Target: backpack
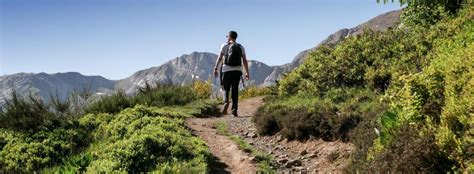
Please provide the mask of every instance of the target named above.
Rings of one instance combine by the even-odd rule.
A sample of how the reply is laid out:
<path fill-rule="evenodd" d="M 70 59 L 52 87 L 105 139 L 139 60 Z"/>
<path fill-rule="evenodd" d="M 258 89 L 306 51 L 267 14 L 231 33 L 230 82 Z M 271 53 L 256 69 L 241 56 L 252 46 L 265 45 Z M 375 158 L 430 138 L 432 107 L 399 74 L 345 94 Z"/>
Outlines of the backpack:
<path fill-rule="evenodd" d="M 224 64 L 228 65 L 229 66 L 241 66 L 242 62 L 241 60 L 242 56 L 242 50 L 240 44 L 236 43 L 235 43 L 231 45 L 230 45 L 228 49 L 228 53 L 225 58 Z"/>

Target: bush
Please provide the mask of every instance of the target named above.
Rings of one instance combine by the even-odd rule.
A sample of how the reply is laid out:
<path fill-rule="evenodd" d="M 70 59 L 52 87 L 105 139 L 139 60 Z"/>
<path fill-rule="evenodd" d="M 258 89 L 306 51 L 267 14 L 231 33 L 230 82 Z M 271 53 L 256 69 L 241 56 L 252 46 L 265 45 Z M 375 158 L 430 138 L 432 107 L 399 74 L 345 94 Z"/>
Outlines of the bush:
<path fill-rule="evenodd" d="M 37 171 L 62 173 L 66 172 L 105 171 L 124 171 L 135 172 L 142 171 L 153 172 L 186 172 L 201 173 L 207 171 L 207 164 L 210 159 L 210 155 L 203 141 L 195 137 L 186 129 L 183 118 L 195 116 L 209 116 L 217 113 L 217 101 L 200 101 L 191 86 L 157 85 L 157 87 L 146 86 L 135 96 L 128 96 L 121 91 L 109 96 L 103 97 L 86 108 L 87 115 L 80 117 L 69 117 L 76 115 L 70 110 L 70 102 L 53 98 L 51 104 L 46 104 L 31 95 L 27 98 L 23 98 L 15 94 L 7 103 L 0 113 L 0 172 L 11 173 L 35 172 Z"/>
<path fill-rule="evenodd" d="M 198 98 L 203 99 L 209 99 L 211 97 L 212 91 L 212 84 L 211 80 L 204 81 L 198 80 L 196 81 L 195 81 L 193 85 L 193 89 L 196 93 L 198 97 Z"/>
<path fill-rule="evenodd" d="M 303 64 L 288 74 L 279 82 L 277 95 L 269 97 L 253 119 L 259 133 L 270 135 L 279 132 L 289 138 L 299 139 L 310 136 L 330 140 L 338 139 L 351 142 L 356 146 L 348 172 L 375 172 L 387 170 L 394 172 L 447 172 L 451 171 L 468 173 L 474 169 L 472 144 L 474 141 L 472 136 L 474 121 L 472 114 L 474 104 L 473 85 L 474 40 L 473 3 L 469 1 L 409 1 L 408 6 L 404 11 L 404 22 L 400 27 L 381 31 L 365 31 L 361 35 L 349 37 L 333 47 L 321 47 L 309 55 Z M 406 19 L 420 26 L 405 25 Z M 414 165 L 407 164 L 414 161 Z M 408 141 L 420 143 L 413 144 Z"/>
<path fill-rule="evenodd" d="M 100 148 L 92 149 L 93 154 L 97 154 L 96 158 L 92 161 L 88 168 L 88 171 L 110 171 L 141 172 L 157 170 L 161 170 L 158 166 L 164 164 L 172 166 L 180 164 L 185 164 L 196 169 L 196 171 L 207 171 L 206 166 L 210 153 L 202 140 L 195 137 L 185 128 L 184 121 L 178 118 L 173 118 L 163 117 L 141 105 L 137 105 L 136 107 L 127 109 L 112 117 L 110 121 L 98 123 L 100 125 L 95 132 L 96 138 L 101 140 Z"/>
<path fill-rule="evenodd" d="M 444 157 L 448 159 L 453 170 L 467 171 L 472 170 L 472 154 L 474 154 L 467 144 L 472 144 L 473 140 L 469 132 L 474 122 L 468 115 L 472 115 L 472 108 L 473 90 L 470 85 L 474 76 L 473 65 L 474 56 L 472 53 L 474 49 L 472 42 L 474 40 L 473 29 L 474 24 L 471 19 L 473 15 L 472 11 L 467 10 L 462 12 L 459 17 L 436 25 L 441 31 L 446 29 L 452 30 L 455 25 L 457 35 L 440 40 L 434 44 L 434 51 L 429 55 L 432 59 L 430 65 L 424 68 L 421 72 L 400 78 L 400 87 L 393 87 L 389 89 L 390 101 L 392 105 L 392 110 L 397 111 L 393 120 L 395 126 L 381 124 L 382 131 L 381 136 L 375 141 L 372 157 L 385 151 L 390 151 L 392 141 L 389 137 L 397 137 L 399 133 L 400 125 L 408 124 L 423 125 L 430 128 L 434 133 L 434 140 L 440 153 L 449 155 Z M 446 168 L 442 171 L 448 171 L 452 168 Z"/>
<path fill-rule="evenodd" d="M 365 167 L 366 170 L 374 172 L 379 171 L 409 173 L 446 173 L 443 171 L 450 171 L 452 166 L 456 166 L 454 162 L 448 158 L 447 154 L 443 153 L 436 144 L 435 135 L 430 131 L 424 131 L 420 128 L 413 125 L 404 124 L 397 132 L 396 136 L 384 150 L 378 154 L 372 160 L 368 161 Z M 422 134 L 419 132 L 425 132 Z"/>
<path fill-rule="evenodd" d="M 254 97 L 267 95 L 271 93 L 271 89 L 268 87 L 263 87 L 251 86 L 247 86 L 244 90 L 240 91 L 239 97 L 243 99 L 244 98 L 249 98 Z"/>
<path fill-rule="evenodd" d="M 101 97 L 101 99 L 88 105 L 85 110 L 86 113 L 117 113 L 126 108 L 133 106 L 133 104 L 128 96 L 123 91 L 119 90 L 110 96 Z"/>
<path fill-rule="evenodd" d="M 134 105 L 139 104 L 150 106 L 155 106 L 162 107 L 160 106 L 180 105 L 184 105 L 198 99 L 198 95 L 194 89 L 190 86 L 184 86 L 169 84 L 162 84 L 158 83 L 153 87 L 147 84 L 145 87 L 140 89 L 137 95 L 132 98 L 132 102 Z"/>
<path fill-rule="evenodd" d="M 42 131 L 35 133 L 23 133 L 0 129 L 0 142 L 4 142 L 0 152 L 0 172 L 26 172 L 37 171 L 37 170 L 54 164 L 60 162 L 69 155 L 75 152 L 75 150 L 79 149 L 87 145 L 90 141 L 89 134 L 75 124 L 71 124 L 66 126 L 49 131 Z"/>
<path fill-rule="evenodd" d="M 0 128 L 8 129 L 12 130 L 21 131 L 35 132 L 36 131 L 54 128 L 59 120 L 55 113 L 51 112 L 49 106 L 47 105 L 40 99 L 31 94 L 25 98 L 19 95 L 13 91 L 11 99 L 7 100 L 5 105 L 1 108 L 2 112 L 0 112 Z"/>
<path fill-rule="evenodd" d="M 305 95 L 286 98 L 278 98 L 269 102 L 263 107 L 259 108 L 253 119 L 256 125 L 259 134 L 267 135 L 271 135 L 278 132 L 288 139 L 305 139 L 311 136 L 324 139 L 328 141 L 337 140 L 347 141 L 358 135 L 350 133 L 362 122 L 373 122 L 379 112 L 384 111 L 386 107 L 378 103 L 379 96 L 367 90 L 353 88 L 347 89 L 337 89 L 329 91 L 324 97 L 311 96 Z M 374 132 L 373 128 L 369 131 Z"/>
<path fill-rule="evenodd" d="M 123 109 L 132 107 L 139 104 L 149 106 L 155 106 L 159 107 L 177 105 L 184 105 L 189 103 L 198 99 L 198 95 L 194 89 L 190 86 L 184 86 L 174 85 L 170 83 L 168 84 L 157 83 L 153 86 L 147 83 L 146 83 L 145 87 L 140 88 L 138 92 L 135 96 L 127 96 L 124 92 L 120 90 L 110 96 L 104 96 L 99 100 L 92 103 L 85 109 L 86 113 L 117 113 L 123 110 Z"/>
<path fill-rule="evenodd" d="M 301 92 L 305 93 L 309 92 L 314 95 L 319 96 L 323 95 L 329 90 L 336 88 L 364 87 L 382 92 L 386 90 L 391 83 L 392 79 L 396 79 L 401 75 L 407 74 L 413 72 L 417 72 L 427 64 L 425 59 L 419 59 L 429 51 L 430 45 L 429 38 L 397 29 L 389 29 L 385 31 L 365 31 L 361 34 L 356 36 L 347 38 L 334 47 L 321 47 L 309 55 L 303 64 L 291 72 L 284 78 L 280 82 L 278 90 L 279 95 L 283 96 L 294 95 Z"/>

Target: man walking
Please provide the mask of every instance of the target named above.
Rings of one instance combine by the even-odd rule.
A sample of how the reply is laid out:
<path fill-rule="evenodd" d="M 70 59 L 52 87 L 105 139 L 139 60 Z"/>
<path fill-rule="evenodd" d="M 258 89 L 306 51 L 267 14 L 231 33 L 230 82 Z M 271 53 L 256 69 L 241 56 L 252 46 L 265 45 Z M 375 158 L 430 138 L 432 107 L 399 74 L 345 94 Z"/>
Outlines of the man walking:
<path fill-rule="evenodd" d="M 229 103 L 229 92 L 231 92 L 232 102 L 232 106 L 231 108 L 233 116 L 238 116 L 237 110 L 238 108 L 238 98 L 239 84 L 242 77 L 242 67 L 241 69 L 242 63 L 245 69 L 245 79 L 248 80 L 249 78 L 248 62 L 246 56 L 244 48 L 242 45 L 236 42 L 237 32 L 233 31 L 230 31 L 227 36 L 227 42 L 222 44 L 216 63 L 214 69 L 214 75 L 217 76 L 218 74 L 218 68 L 221 64 L 221 85 L 223 85 L 224 93 L 224 104 L 222 113 L 226 116 Z"/>

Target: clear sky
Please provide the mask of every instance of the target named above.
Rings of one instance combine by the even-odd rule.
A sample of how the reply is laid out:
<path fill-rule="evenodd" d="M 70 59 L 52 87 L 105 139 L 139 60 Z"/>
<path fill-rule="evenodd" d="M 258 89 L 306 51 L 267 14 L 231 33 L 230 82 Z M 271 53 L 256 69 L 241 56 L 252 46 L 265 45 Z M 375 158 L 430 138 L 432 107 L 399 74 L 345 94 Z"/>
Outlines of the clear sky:
<path fill-rule="evenodd" d="M 250 59 L 261 61 L 270 65 L 278 65 L 290 62 L 298 52 L 314 46 L 330 34 L 342 28 L 353 27 L 379 14 L 400 8 L 399 3 L 379 4 L 374 0 L 171 0 L 0 0 L 0 75 L 12 74 L 20 72 L 43 72 L 50 73 L 75 71 L 87 75 L 100 75 L 115 80 L 124 78 L 139 70 L 160 65 L 173 58 L 196 51 L 217 53 L 220 45 L 225 41 L 225 36 L 229 30 L 236 30 L 239 34 L 237 41 L 243 44 Z"/>

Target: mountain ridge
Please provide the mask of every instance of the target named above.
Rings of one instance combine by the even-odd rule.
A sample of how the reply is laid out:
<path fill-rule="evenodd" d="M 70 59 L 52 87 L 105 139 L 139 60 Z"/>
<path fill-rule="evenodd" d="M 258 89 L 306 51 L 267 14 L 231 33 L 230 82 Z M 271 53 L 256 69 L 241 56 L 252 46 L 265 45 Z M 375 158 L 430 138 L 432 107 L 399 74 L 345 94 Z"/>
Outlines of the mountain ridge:
<path fill-rule="evenodd" d="M 95 85 L 89 85 L 93 93 L 110 93 L 115 90 L 123 90 L 128 94 L 132 94 L 147 83 L 162 82 L 170 82 L 176 84 L 184 84 L 193 82 L 195 80 L 212 80 L 215 90 L 219 89 L 219 84 L 218 80 L 214 78 L 212 72 L 217 55 L 209 52 L 199 52 L 195 51 L 189 54 L 184 54 L 168 61 L 161 65 L 137 71 L 128 77 L 118 80 L 110 80 L 98 75 L 94 76 L 86 76 L 76 72 L 56 73 L 52 74 L 40 73 L 19 73 L 10 75 L 0 76 L 0 105 L 14 90 L 22 94 L 35 93 L 44 98 L 48 98 L 51 93 L 58 92 L 59 96 L 63 99 L 70 93 L 75 90 L 79 90 L 92 81 Z M 323 45 L 335 45 L 348 36 L 360 34 L 366 28 L 373 30 L 382 30 L 391 27 L 399 21 L 401 10 L 396 10 L 379 15 L 355 27 L 341 29 L 332 34 L 312 48 L 304 50 L 297 54 L 291 62 L 281 65 L 270 66 L 262 62 L 255 60 L 249 60 L 249 67 L 251 80 L 245 83 L 246 85 L 269 86 L 275 83 L 284 73 L 288 72 L 297 67 L 304 61 L 309 53 L 314 50 Z M 79 84 L 75 82 L 81 82 L 84 84 Z M 66 80 L 61 77 L 68 77 Z"/>

